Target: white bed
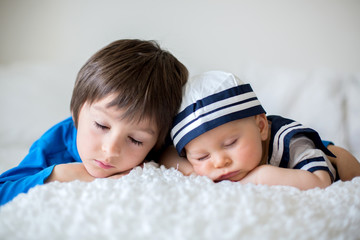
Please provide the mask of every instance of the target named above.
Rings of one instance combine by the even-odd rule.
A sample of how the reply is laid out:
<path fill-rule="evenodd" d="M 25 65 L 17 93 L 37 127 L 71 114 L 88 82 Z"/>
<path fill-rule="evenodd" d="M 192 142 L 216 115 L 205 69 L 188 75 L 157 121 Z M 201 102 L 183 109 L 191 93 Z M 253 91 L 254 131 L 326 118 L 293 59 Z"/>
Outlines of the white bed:
<path fill-rule="evenodd" d="M 56 182 L 31 189 L 28 194 L 21 194 L 12 201 L 0 208 L 0 239 L 175 239 L 360 239 L 360 176 L 348 182 L 337 182 L 325 189 L 315 189 L 302 191 L 289 187 L 273 187 L 249 185 L 228 182 L 214 183 L 204 177 L 185 177 L 178 171 L 148 164 L 143 168 L 136 168 L 128 175 L 118 180 L 98 179 L 90 183 L 81 182 L 61 183 Z M 329 71 L 299 72 L 283 69 L 265 69 L 249 68 L 237 73 L 243 80 L 251 83 L 268 114 L 280 114 L 294 119 L 318 130 L 322 137 L 348 149 L 360 160 L 360 74 L 342 74 Z M 77 67 L 41 64 L 31 65 L 16 64 L 0 66 L 0 168 L 1 172 L 18 164 L 26 153 L 31 143 L 52 125 L 69 116 L 69 101 Z"/>

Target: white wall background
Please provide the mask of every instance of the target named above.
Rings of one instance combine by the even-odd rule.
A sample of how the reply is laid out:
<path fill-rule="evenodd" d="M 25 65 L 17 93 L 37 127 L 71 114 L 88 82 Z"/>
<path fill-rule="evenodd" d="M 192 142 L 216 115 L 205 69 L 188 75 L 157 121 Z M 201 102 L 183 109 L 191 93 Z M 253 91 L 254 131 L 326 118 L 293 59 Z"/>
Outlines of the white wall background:
<path fill-rule="evenodd" d="M 0 0 L 0 63 L 27 62 L 67 62 L 80 67 L 91 54 L 112 41 L 122 38 L 154 39 L 159 41 L 163 47 L 168 49 L 187 65 L 192 74 L 215 68 L 236 72 L 247 66 L 255 64 L 260 67 L 280 67 L 303 70 L 327 68 L 342 72 L 352 72 L 360 70 L 360 1 L 354 0 L 275 0 L 271 1 L 251 0 L 126 0 Z"/>

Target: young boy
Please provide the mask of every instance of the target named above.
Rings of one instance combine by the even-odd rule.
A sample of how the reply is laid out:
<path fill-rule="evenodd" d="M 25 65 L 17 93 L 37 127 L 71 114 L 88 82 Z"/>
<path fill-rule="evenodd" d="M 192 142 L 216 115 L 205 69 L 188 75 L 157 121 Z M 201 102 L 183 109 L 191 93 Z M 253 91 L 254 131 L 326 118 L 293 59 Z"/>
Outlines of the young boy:
<path fill-rule="evenodd" d="M 300 189 L 308 189 L 317 187 L 324 188 L 330 185 L 336 179 L 336 172 L 327 157 L 336 158 L 323 144 L 317 132 L 294 121 L 278 116 L 270 116 L 266 117 L 265 112 L 249 84 L 244 84 L 233 74 L 217 71 L 211 71 L 196 77 L 188 82 L 184 90 L 183 101 L 178 114 L 174 120 L 171 136 L 178 154 L 186 157 L 188 159 L 177 157 L 174 148 L 169 148 L 162 157 L 161 163 L 168 167 L 175 167 L 187 175 L 194 173 L 206 176 L 216 182 L 226 180 L 257 184 L 294 186 Z M 350 153 L 340 155 L 342 161 L 349 163 L 344 165 L 340 164 L 341 168 L 352 166 L 354 167 L 345 171 L 345 176 L 348 171 L 355 171 L 352 176 L 360 176 L 360 163 L 350 154 Z M 333 146 L 335 152 L 342 153 L 347 151 Z"/>
<path fill-rule="evenodd" d="M 171 126 L 173 118 L 176 114 L 181 103 L 182 95 L 182 86 L 187 82 L 188 72 L 185 66 L 170 53 L 161 49 L 157 42 L 132 39 L 125 39 L 113 42 L 93 55 L 79 71 L 73 91 L 71 102 L 71 117 L 57 124 L 49 130 L 31 146 L 29 153 L 18 166 L 3 173 L 0 177 L 0 204 L 3 205 L 21 193 L 25 193 L 31 188 L 39 184 L 55 181 L 66 182 L 75 180 L 90 181 L 96 178 L 117 178 L 127 173 L 133 168 L 140 165 L 161 147 Z"/>

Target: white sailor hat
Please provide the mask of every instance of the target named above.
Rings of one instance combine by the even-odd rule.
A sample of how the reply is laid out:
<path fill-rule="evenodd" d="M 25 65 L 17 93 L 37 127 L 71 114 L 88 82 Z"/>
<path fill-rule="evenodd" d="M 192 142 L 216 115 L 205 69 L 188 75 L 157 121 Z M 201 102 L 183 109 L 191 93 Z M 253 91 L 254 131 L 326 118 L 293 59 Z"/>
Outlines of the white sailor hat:
<path fill-rule="evenodd" d="M 171 132 L 171 137 L 178 153 L 181 154 L 185 145 L 195 138 L 208 131 L 214 128 L 229 122 L 240 119 L 264 113 L 266 113 L 251 87 L 250 84 L 246 84 L 233 74 L 220 71 L 210 71 L 194 77 L 188 81 L 183 90 L 183 97 L 181 106 L 179 112 L 175 118 Z"/>

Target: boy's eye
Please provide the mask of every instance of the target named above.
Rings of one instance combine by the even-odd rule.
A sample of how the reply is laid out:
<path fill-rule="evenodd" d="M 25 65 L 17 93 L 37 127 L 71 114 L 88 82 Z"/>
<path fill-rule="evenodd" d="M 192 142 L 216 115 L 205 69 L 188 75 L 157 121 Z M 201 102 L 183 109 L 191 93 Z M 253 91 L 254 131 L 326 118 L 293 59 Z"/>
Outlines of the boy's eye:
<path fill-rule="evenodd" d="M 94 122 L 95 126 L 100 129 L 102 130 L 106 130 L 110 128 L 108 127 L 103 125 L 96 122 Z"/>
<path fill-rule="evenodd" d="M 130 141 L 134 144 L 140 146 L 144 144 L 142 142 L 135 139 L 131 137 L 129 137 Z"/>

